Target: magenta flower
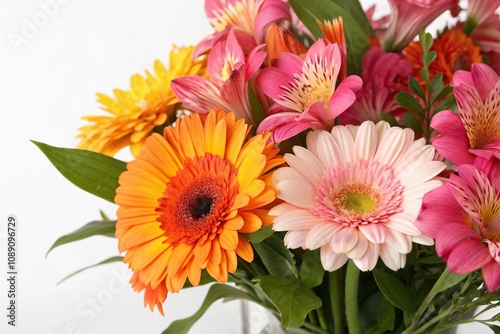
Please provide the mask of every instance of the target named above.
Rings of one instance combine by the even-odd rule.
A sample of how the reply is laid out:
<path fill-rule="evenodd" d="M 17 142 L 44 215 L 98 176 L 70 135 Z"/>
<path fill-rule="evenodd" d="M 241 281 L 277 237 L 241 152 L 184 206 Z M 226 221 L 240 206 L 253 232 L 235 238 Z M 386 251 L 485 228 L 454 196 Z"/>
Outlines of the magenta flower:
<path fill-rule="evenodd" d="M 387 29 L 381 32 L 379 38 L 384 50 L 389 51 L 401 51 L 408 43 L 412 41 L 419 31 L 425 28 L 441 14 L 447 10 L 451 10 L 453 15 L 457 15 L 459 11 L 458 0 L 389 0 L 389 4 L 391 9 L 391 14 Z"/>
<path fill-rule="evenodd" d="M 479 63 L 472 65 L 471 72 L 465 71 L 458 71 L 454 74 L 452 83 L 460 114 L 457 115 L 451 111 L 443 111 L 434 116 L 431 122 L 431 127 L 441 134 L 431 140 L 433 144 L 440 154 L 450 161 L 458 165 L 463 164 L 472 164 L 476 156 L 488 159 L 494 156 L 500 159 L 500 78 L 488 65 Z"/>
<path fill-rule="evenodd" d="M 260 47 L 255 48 L 246 59 L 242 49 L 238 43 L 232 29 L 229 33 L 227 40 L 221 40 L 215 45 L 210 54 L 208 60 L 208 68 L 210 80 L 197 76 L 186 76 L 175 79 L 171 82 L 171 86 L 174 92 L 184 105 L 193 110 L 202 113 L 207 113 L 214 109 L 221 109 L 229 112 L 233 112 L 239 118 L 244 118 L 249 124 L 254 124 L 250 105 L 247 92 L 248 82 L 260 67 L 266 56 L 265 52 L 259 51 Z"/>
<path fill-rule="evenodd" d="M 369 120 L 376 122 L 381 121 L 381 113 L 392 113 L 396 115 L 404 110 L 395 102 L 394 97 L 398 92 L 405 91 L 407 86 L 407 79 L 413 72 L 413 68 L 409 61 L 402 54 L 392 53 L 385 53 L 379 48 L 373 48 L 364 54 L 362 65 L 363 70 L 362 74 L 363 86 L 356 94 L 357 98 L 353 105 L 344 112 L 339 117 L 340 124 L 360 124 L 364 121 Z"/>
<path fill-rule="evenodd" d="M 244 51 L 251 50 L 264 41 L 265 35 L 265 30 L 270 23 L 275 23 L 281 20 L 291 21 L 290 10 L 290 6 L 287 1 L 277 0 L 205 0 L 205 12 L 210 23 L 216 32 L 208 36 L 199 43 L 195 49 L 194 56 L 200 55 L 211 49 L 218 41 L 226 37 L 230 29 L 234 29 L 236 37 Z"/>
<path fill-rule="evenodd" d="M 279 198 L 285 201 L 270 210 L 269 214 L 276 216 L 273 227 L 274 231 L 286 231 L 285 242 L 287 248 L 320 249 L 320 259 L 325 270 L 332 271 L 341 268 L 349 258 L 363 271 L 373 270 L 379 258 L 393 271 L 405 267 L 406 255 L 412 250 L 412 242 L 431 245 L 433 240 L 422 234 L 414 224 L 421 209 L 422 199 L 425 193 L 440 186 L 441 182 L 434 177 L 445 168 L 444 162 L 434 161 L 435 150 L 422 139 L 415 141 L 413 130 L 389 126 L 386 122 L 374 123 L 368 120 L 359 126 L 335 126 L 330 132 L 315 130 L 307 134 L 307 149 L 296 145 L 293 149 L 294 154 L 286 154 L 285 159 L 289 166 L 278 169 L 273 175 Z"/>
<path fill-rule="evenodd" d="M 422 213 L 418 217 L 417 227 L 424 233 L 435 239 L 436 251 L 446 261 L 450 271 L 461 274 L 468 273 L 482 268 L 482 274 L 488 290 L 492 292 L 500 288 L 500 162 L 494 159 L 486 160 L 479 158 L 475 165 L 462 165 L 457 167 L 458 175 L 451 175 L 449 181 L 445 185 L 430 192 L 424 196 Z"/>
<path fill-rule="evenodd" d="M 338 44 L 327 44 L 324 39 L 319 39 L 309 49 L 304 59 L 290 53 L 283 52 L 276 62 L 276 67 L 267 68 L 261 71 L 257 78 L 257 84 L 275 103 L 269 110 L 270 115 L 264 119 L 258 128 L 258 132 L 269 130 L 273 131 L 272 137 L 275 142 L 279 142 L 295 135 L 308 128 L 329 130 L 333 127 L 335 118 L 347 109 L 356 99 L 355 92 L 361 88 L 362 82 L 360 77 L 353 75 L 346 78 L 336 87 L 338 77 L 341 70 L 342 58 Z"/>

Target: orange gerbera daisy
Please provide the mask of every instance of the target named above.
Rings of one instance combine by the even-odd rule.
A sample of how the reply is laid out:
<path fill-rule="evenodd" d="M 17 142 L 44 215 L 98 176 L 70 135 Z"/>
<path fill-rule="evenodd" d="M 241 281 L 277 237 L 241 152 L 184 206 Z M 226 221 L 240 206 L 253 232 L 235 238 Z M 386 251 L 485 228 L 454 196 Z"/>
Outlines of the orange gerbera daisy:
<path fill-rule="evenodd" d="M 458 70 L 470 70 L 473 63 L 482 63 L 482 58 L 479 47 L 473 44 L 473 40 L 460 30 L 456 29 L 450 29 L 441 34 L 434 42 L 430 50 L 437 52 L 437 59 L 429 65 L 429 74 L 430 80 L 439 73 L 443 73 L 443 79 L 446 84 L 450 83 L 454 73 Z M 421 59 L 423 52 L 422 48 L 419 42 L 413 41 L 404 50 L 406 57 L 414 67 L 414 76 L 422 85 L 424 82 L 420 75 L 420 71 L 423 66 Z"/>
<path fill-rule="evenodd" d="M 155 127 L 171 124 L 175 119 L 175 105 L 181 102 L 171 90 L 170 83 L 173 79 L 183 76 L 191 75 L 206 76 L 206 58 L 200 58 L 192 61 L 193 46 L 175 48 L 170 53 L 169 66 L 168 71 L 158 59 L 155 63 L 153 75 L 146 70 L 146 77 L 136 74 L 130 78 L 131 90 L 125 91 L 118 89 L 114 90 L 114 98 L 104 94 L 98 93 L 98 102 L 102 104 L 102 109 L 113 115 L 107 116 L 86 116 L 82 118 L 92 123 L 80 128 L 80 133 L 77 137 L 82 139 L 77 148 L 91 150 L 112 156 L 122 148 L 129 146 L 132 155 L 137 156 L 147 137 Z"/>
<path fill-rule="evenodd" d="M 126 166 L 128 170 L 121 175 L 115 201 L 118 205 L 116 231 L 120 252 L 127 251 L 124 260 L 134 272 L 131 282 L 136 291 L 145 290 L 145 302 L 153 311 L 155 304 L 163 315 L 162 305 L 168 292 L 179 292 L 188 278 L 192 285 L 198 285 L 202 269 L 206 269 L 213 278 L 220 282 L 226 282 L 229 274 L 235 272 L 237 265 L 237 255 L 250 263 L 253 259 L 253 249 L 247 240 L 239 234 L 255 232 L 264 225 L 270 225 L 273 219 L 263 207 L 275 200 L 276 194 L 270 170 L 284 162 L 273 142 L 268 142 L 269 134 L 258 135 L 244 142 L 249 130 L 243 119 L 236 121 L 234 114 L 221 111 L 213 111 L 206 115 L 193 114 L 178 120 L 176 127 L 165 127 L 164 136 L 155 133 L 149 137 L 137 158 Z"/>

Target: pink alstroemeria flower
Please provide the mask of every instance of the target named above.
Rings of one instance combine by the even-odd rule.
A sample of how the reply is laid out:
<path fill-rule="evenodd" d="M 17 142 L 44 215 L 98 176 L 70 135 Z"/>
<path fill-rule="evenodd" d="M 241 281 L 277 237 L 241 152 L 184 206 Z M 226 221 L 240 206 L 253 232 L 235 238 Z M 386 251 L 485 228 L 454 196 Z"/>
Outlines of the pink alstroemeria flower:
<path fill-rule="evenodd" d="M 441 155 L 457 165 L 466 164 L 472 164 L 477 156 L 489 159 L 493 156 L 500 159 L 500 78 L 492 68 L 485 64 L 478 63 L 472 65 L 471 72 L 465 71 L 458 71 L 454 74 L 452 83 L 460 114 L 457 115 L 451 111 L 443 111 L 434 116 L 431 122 L 431 127 L 441 134 L 431 140 L 433 145 Z"/>
<path fill-rule="evenodd" d="M 369 120 L 376 122 L 380 121 L 382 112 L 391 113 L 397 116 L 404 110 L 394 101 L 394 96 L 399 92 L 407 90 L 407 79 L 413 72 L 413 68 L 409 61 L 402 54 L 392 53 L 385 53 L 379 48 L 372 48 L 364 54 L 362 65 L 363 70 L 362 74 L 363 86 L 356 94 L 357 98 L 351 107 L 339 116 L 339 124 L 352 124 L 356 125 L 360 124 L 364 121 Z"/>
<path fill-rule="evenodd" d="M 259 133 L 268 130 L 273 130 L 272 138 L 276 142 L 280 142 L 289 138 L 308 128 L 330 130 L 334 124 L 334 119 L 348 108 L 356 99 L 355 92 L 362 87 L 362 81 L 360 77 L 353 75 L 346 78 L 336 87 L 338 77 L 341 70 L 342 59 L 338 44 L 327 44 L 324 39 L 319 39 L 309 49 L 304 59 L 290 53 L 283 52 L 276 62 L 277 67 L 265 68 L 257 77 L 257 83 L 266 95 L 276 102 L 269 110 L 270 115 L 263 120 L 258 129 Z"/>
<path fill-rule="evenodd" d="M 452 14 L 456 16 L 459 11 L 458 0 L 389 0 L 389 4 L 391 9 L 391 14 L 387 29 L 380 32 L 379 39 L 385 51 L 400 51 L 417 35 L 419 31 L 425 28 L 441 14 L 447 10 L 451 10 Z"/>
<path fill-rule="evenodd" d="M 494 159 L 487 160 L 477 159 L 475 165 L 464 165 L 456 167 L 459 175 L 451 175 L 449 180 L 446 184 L 427 193 L 423 199 L 423 207 L 417 222 L 417 227 L 425 234 L 435 239 L 436 251 L 446 262 L 451 272 L 462 274 L 468 273 L 481 268 L 483 277 L 489 292 L 493 292 L 500 288 L 500 162 Z"/>
<path fill-rule="evenodd" d="M 275 23 L 281 20 L 291 21 L 290 6 L 287 1 L 277 0 L 205 0 L 205 12 L 209 21 L 215 32 L 202 40 L 197 46 L 194 53 L 195 56 L 199 56 L 212 48 L 218 41 L 226 38 L 230 29 L 234 29 L 236 37 L 244 51 L 249 51 L 264 41 L 266 27 L 271 23 Z"/>
<path fill-rule="evenodd" d="M 242 49 L 238 43 L 232 29 L 229 33 L 227 40 L 221 40 L 215 45 L 208 58 L 208 68 L 210 80 L 197 76 L 186 76 L 175 79 L 171 82 L 171 86 L 174 92 L 184 105 L 191 109 L 201 113 L 207 113 L 214 109 L 220 109 L 234 113 L 239 118 L 244 118 L 249 124 L 254 124 L 253 120 L 247 92 L 248 82 L 260 67 L 265 59 L 266 53 L 258 50 L 262 47 L 258 47 L 251 51 L 246 60 Z"/>

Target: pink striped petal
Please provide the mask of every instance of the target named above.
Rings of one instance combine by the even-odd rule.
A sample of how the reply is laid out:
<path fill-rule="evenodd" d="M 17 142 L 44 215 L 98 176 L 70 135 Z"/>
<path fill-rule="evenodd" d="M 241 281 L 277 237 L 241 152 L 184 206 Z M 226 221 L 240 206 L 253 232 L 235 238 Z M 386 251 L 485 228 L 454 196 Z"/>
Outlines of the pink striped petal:
<path fill-rule="evenodd" d="M 320 253 L 320 257 L 323 268 L 327 271 L 333 271 L 337 270 L 343 266 L 348 260 L 348 257 L 343 254 L 338 254 L 331 250 L 329 246 L 328 245 L 321 247 Z"/>

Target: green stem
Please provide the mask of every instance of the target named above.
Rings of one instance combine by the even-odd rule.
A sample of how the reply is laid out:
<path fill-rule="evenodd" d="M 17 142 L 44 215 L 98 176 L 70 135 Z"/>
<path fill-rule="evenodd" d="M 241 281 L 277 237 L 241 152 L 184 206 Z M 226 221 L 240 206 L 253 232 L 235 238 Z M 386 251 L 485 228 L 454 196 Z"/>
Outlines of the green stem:
<path fill-rule="evenodd" d="M 414 316 L 410 327 L 406 329 L 403 333 L 413 333 L 413 331 L 418 325 L 420 319 L 423 314 L 431 302 L 434 298 L 439 292 L 450 275 L 450 272 L 447 266 L 441 275 L 427 295 L 417 310 Z"/>
<path fill-rule="evenodd" d="M 361 332 L 359 324 L 358 291 L 358 287 L 360 271 L 352 260 L 349 260 L 347 267 L 345 287 L 345 297 L 346 315 L 349 334 L 360 334 Z"/>
<path fill-rule="evenodd" d="M 343 285 L 344 272 L 342 268 L 328 273 L 329 279 L 329 283 L 330 299 L 334 330 L 334 334 L 340 334 L 344 333 L 344 316 L 343 312 L 344 308 L 344 300 Z"/>
<path fill-rule="evenodd" d="M 328 330 L 328 324 L 325 318 L 324 311 L 323 312 L 323 307 L 321 307 L 317 309 L 316 310 L 318 316 L 319 324 L 322 329 Z"/>

